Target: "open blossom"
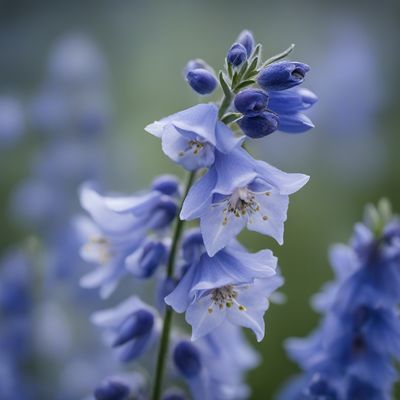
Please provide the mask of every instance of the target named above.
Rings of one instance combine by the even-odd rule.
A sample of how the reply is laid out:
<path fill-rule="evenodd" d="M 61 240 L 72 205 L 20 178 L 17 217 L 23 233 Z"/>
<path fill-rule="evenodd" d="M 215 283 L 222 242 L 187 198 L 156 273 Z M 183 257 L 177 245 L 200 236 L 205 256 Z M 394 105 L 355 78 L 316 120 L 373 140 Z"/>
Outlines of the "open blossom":
<path fill-rule="evenodd" d="M 121 277 L 129 270 L 137 277 L 146 277 L 151 275 L 157 267 L 165 258 L 166 247 L 162 240 L 145 240 L 146 233 L 151 230 L 156 233 L 164 231 L 171 223 L 177 212 L 177 206 L 175 198 L 165 193 L 176 195 L 179 188 L 178 185 L 173 186 L 171 181 L 158 179 L 153 182 L 153 189 L 140 195 L 126 197 L 118 196 L 102 196 L 87 185 L 81 188 L 81 203 L 83 207 L 92 217 L 92 221 L 86 218 L 77 219 L 78 229 L 86 241 L 81 250 L 81 255 L 85 260 L 98 266 L 94 271 L 84 276 L 81 280 L 81 285 L 85 287 L 100 287 L 102 296 L 106 297 L 112 293 Z"/>
<path fill-rule="evenodd" d="M 211 257 L 228 243 L 246 226 L 250 230 L 274 237 L 281 245 L 283 241 L 283 224 L 287 217 L 288 199 L 289 195 L 300 189 L 309 180 L 308 176 L 301 174 L 287 174 L 262 161 L 253 160 L 242 148 L 227 154 L 217 153 L 214 166 L 192 187 L 186 198 L 180 215 L 182 219 L 189 220 L 200 218 L 200 225 L 207 251 Z"/>
<path fill-rule="evenodd" d="M 230 129 L 217 118 L 218 112 L 217 106 L 213 104 L 200 104 L 186 110 L 179 112 L 147 126 L 146 131 L 157 137 L 161 138 L 163 151 L 168 157 L 188 170 L 196 170 L 203 167 L 209 167 L 214 163 L 216 150 L 225 153 L 230 152 L 232 149 L 243 141 L 243 136 L 238 138 L 234 136 Z"/>
<path fill-rule="evenodd" d="M 226 320 L 233 324 L 250 328 L 254 331 L 259 341 L 264 337 L 264 325 L 263 316 L 269 305 L 267 298 L 274 290 L 282 284 L 281 278 L 276 279 L 276 265 L 277 261 L 270 250 L 263 250 L 253 254 L 246 252 L 238 243 L 234 243 L 211 257 L 204 251 L 199 257 L 193 258 L 190 266 L 178 284 L 174 291 L 165 298 L 166 303 L 172 306 L 177 313 L 186 312 L 186 320 L 192 327 L 192 339 L 194 340 L 211 332 Z M 200 232 L 196 232 L 187 238 L 194 247 L 203 247 L 194 237 L 201 238 Z"/>

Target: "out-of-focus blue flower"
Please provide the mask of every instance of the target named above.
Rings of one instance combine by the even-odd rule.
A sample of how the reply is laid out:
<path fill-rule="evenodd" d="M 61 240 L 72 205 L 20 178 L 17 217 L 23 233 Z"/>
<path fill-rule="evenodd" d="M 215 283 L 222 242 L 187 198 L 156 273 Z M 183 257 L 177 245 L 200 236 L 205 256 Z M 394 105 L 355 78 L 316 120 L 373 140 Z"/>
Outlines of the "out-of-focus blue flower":
<path fill-rule="evenodd" d="M 235 97 L 234 101 L 234 105 L 237 111 L 247 116 L 257 116 L 264 112 L 267 108 L 269 98 L 268 94 L 264 91 L 259 89 L 246 89 L 239 92 Z"/>
<path fill-rule="evenodd" d="M 212 93 L 216 89 L 217 85 L 217 80 L 214 74 L 210 71 L 206 69 L 202 68 L 195 69 L 191 69 L 186 75 L 186 79 L 191 88 L 196 92 L 202 95 L 206 95 Z"/>
<path fill-rule="evenodd" d="M 270 64 L 261 70 L 257 78 L 258 84 L 264 89 L 270 91 L 278 91 L 288 89 L 301 84 L 304 80 L 306 74 L 311 68 L 306 64 L 298 62 L 285 61 L 281 61 Z"/>
<path fill-rule="evenodd" d="M 12 97 L 1 96 L 0 99 L 0 149 L 3 147 L 8 147 L 16 143 L 20 139 L 24 132 L 25 119 L 24 112 L 22 106 L 18 100 Z"/>
<path fill-rule="evenodd" d="M 249 58 L 253 50 L 255 42 L 252 32 L 251 32 L 247 30 L 243 30 L 239 35 L 237 39 L 237 42 L 241 44 L 245 47 L 247 54 L 247 58 Z"/>
<path fill-rule="evenodd" d="M 128 362 L 136 359 L 142 355 L 153 345 L 159 334 L 160 323 L 157 311 L 153 308 L 144 303 L 137 296 L 132 296 L 114 308 L 97 312 L 92 315 L 92 322 L 106 331 L 105 339 L 114 347 L 117 349 L 118 357 L 122 362 Z"/>
<path fill-rule="evenodd" d="M 199 352 L 195 345 L 188 341 L 181 341 L 177 343 L 173 351 L 173 358 L 175 365 L 183 376 L 189 379 L 193 378 L 197 376 L 201 373 L 202 366 Z"/>
<path fill-rule="evenodd" d="M 188 220 L 200 218 L 200 224 L 206 249 L 211 257 L 228 243 L 246 226 L 250 230 L 256 231 L 274 237 L 281 245 L 283 241 L 283 224 L 286 219 L 288 204 L 288 196 L 301 188 L 309 180 L 308 176 L 301 174 L 287 174 L 262 161 L 255 160 L 244 151 L 239 149 L 227 154 L 217 153 L 215 163 L 209 171 L 193 185 L 184 202 L 181 214 L 181 219 Z"/>
<path fill-rule="evenodd" d="M 341 246 L 335 247 L 331 255 L 336 277 L 336 281 L 325 288 L 325 292 L 313 299 L 318 311 L 324 312 L 324 318 L 319 328 L 306 339 L 291 339 L 286 343 L 289 354 L 303 369 L 304 373 L 299 385 L 291 387 L 293 395 L 281 399 L 312 399 L 322 397 L 343 400 L 359 398 L 389 399 L 393 384 L 397 376 L 393 363 L 393 359 L 400 360 L 400 323 L 397 310 L 400 299 L 400 254 L 399 250 L 400 230 L 400 221 L 396 218 L 389 219 L 381 212 L 383 207 L 381 202 L 374 214 L 378 219 L 357 225 L 349 247 Z"/>
<path fill-rule="evenodd" d="M 255 116 L 245 116 L 236 121 L 247 137 L 255 139 L 264 137 L 276 131 L 281 122 L 278 116 L 274 113 L 267 111 L 265 111 L 260 114 Z"/>
<path fill-rule="evenodd" d="M 193 240 L 195 233 L 190 233 L 188 237 L 190 245 L 203 249 L 202 255 L 194 257 L 191 265 L 173 292 L 165 298 L 166 303 L 172 306 L 176 312 L 186 312 L 186 320 L 192 327 L 192 339 L 194 340 L 211 332 L 226 320 L 233 324 L 251 328 L 255 333 L 259 342 L 264 335 L 264 325 L 263 316 L 268 306 L 267 297 L 278 287 L 282 284 L 281 280 L 273 278 L 275 274 L 276 260 L 271 251 L 266 250 L 253 254 L 248 253 L 235 242 L 211 257 L 205 252 L 203 245 Z M 201 250 L 197 249 L 191 254 L 199 254 Z M 201 239 L 201 234 L 197 231 L 197 237 Z"/>
<path fill-rule="evenodd" d="M 131 399 L 140 400 L 145 400 L 145 384 L 143 376 L 137 372 L 126 373 L 108 377 L 98 384 L 94 391 L 94 396 L 96 400 L 127 400 Z"/>
<path fill-rule="evenodd" d="M 170 388 L 163 394 L 162 399 L 163 400 L 187 400 L 187 396 L 185 394 L 181 389 L 174 388 Z"/>
<path fill-rule="evenodd" d="M 95 271 L 83 277 L 80 284 L 85 287 L 101 287 L 101 296 L 108 296 L 115 288 L 120 278 L 129 270 L 139 277 L 144 278 L 150 276 L 166 256 L 166 247 L 162 241 L 145 240 L 146 233 L 150 230 L 161 232 L 167 228 L 175 217 L 177 212 L 177 206 L 175 198 L 167 195 L 159 190 L 154 190 L 135 196 L 115 196 L 111 197 L 102 196 L 86 185 L 82 187 L 80 197 L 82 206 L 91 216 L 94 222 L 84 218 L 77 219 L 77 226 L 86 244 L 82 247 L 81 254 L 84 260 L 95 264 L 99 266 Z M 153 184 L 157 187 L 160 183 L 159 177 Z M 165 186 L 160 185 L 161 189 L 166 190 Z"/>
<path fill-rule="evenodd" d="M 163 151 L 168 157 L 188 170 L 196 170 L 203 167 L 210 167 L 214 162 L 216 149 L 224 153 L 229 152 L 243 141 L 242 137 L 236 138 L 228 127 L 217 119 L 218 110 L 215 104 L 200 104 L 186 110 L 179 112 L 147 126 L 146 131 L 157 137 L 161 138 Z"/>
<path fill-rule="evenodd" d="M 243 44 L 239 43 L 234 43 L 231 47 L 227 54 L 227 61 L 231 64 L 236 67 L 241 65 L 247 59 L 248 55 L 247 50 Z"/>

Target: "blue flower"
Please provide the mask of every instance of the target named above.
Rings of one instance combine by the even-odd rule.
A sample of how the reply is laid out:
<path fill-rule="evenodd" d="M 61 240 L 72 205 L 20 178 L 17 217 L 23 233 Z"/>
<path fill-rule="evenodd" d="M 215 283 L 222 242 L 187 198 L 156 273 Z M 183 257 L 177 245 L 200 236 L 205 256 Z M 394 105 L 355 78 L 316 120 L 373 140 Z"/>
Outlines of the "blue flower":
<path fill-rule="evenodd" d="M 247 54 L 247 58 L 249 58 L 253 50 L 255 42 L 252 32 L 251 32 L 247 30 L 243 30 L 239 35 L 236 41 L 237 42 L 241 44 L 245 47 Z"/>
<path fill-rule="evenodd" d="M 325 315 L 319 327 L 306 339 L 290 339 L 286 345 L 289 355 L 305 370 L 297 391 L 293 389 L 293 396 L 284 399 L 313 399 L 323 395 L 327 398 L 338 399 L 368 398 L 375 399 L 388 399 L 397 374 L 393 365 L 393 359 L 400 360 L 400 323 L 397 310 L 400 299 L 400 254 L 399 250 L 400 221 L 394 217 L 390 220 L 379 220 L 373 227 L 367 224 L 357 224 L 350 246 L 338 245 L 331 251 L 331 260 L 337 280 L 325 287 L 323 292 L 313 299 L 314 306 Z M 305 397 L 300 397 L 300 391 Z"/>
<path fill-rule="evenodd" d="M 277 114 L 267 111 L 255 116 L 244 116 L 237 121 L 238 124 L 245 134 L 247 136 L 254 139 L 264 137 L 276 131 L 280 125 L 280 120 Z"/>
<path fill-rule="evenodd" d="M 0 149 L 3 147 L 8 147 L 15 144 L 20 139 L 23 134 L 24 130 L 24 114 L 22 106 L 18 100 L 11 97 L 0 97 Z"/>
<path fill-rule="evenodd" d="M 248 55 L 247 50 L 243 44 L 239 43 L 234 43 L 228 52 L 227 57 L 227 61 L 231 64 L 236 67 L 240 66 L 247 59 Z"/>
<path fill-rule="evenodd" d="M 97 287 L 101 288 L 100 292 L 103 297 L 110 295 L 115 288 L 120 278 L 129 270 L 138 277 L 143 278 L 150 276 L 161 263 L 165 257 L 166 248 L 162 241 L 143 240 L 148 231 L 162 232 L 169 227 L 177 212 L 177 206 L 175 198 L 165 194 L 161 190 L 177 194 L 178 187 L 176 184 L 171 186 L 171 179 L 166 187 L 158 177 L 153 184 L 157 188 L 138 196 L 120 197 L 114 197 L 102 196 L 86 185 L 82 187 L 80 195 L 82 207 L 91 215 L 93 222 L 84 218 L 77 219 L 78 229 L 86 242 L 81 251 L 82 259 L 100 266 L 95 271 L 81 278 L 81 285 L 88 288 Z"/>
<path fill-rule="evenodd" d="M 281 61 L 270 64 L 261 70 L 257 78 L 258 85 L 264 89 L 270 91 L 276 91 L 288 89 L 298 85 L 303 82 L 306 74 L 311 68 L 306 64 L 298 62 L 285 61 Z"/>
<path fill-rule="evenodd" d="M 264 325 L 263 316 L 269 305 L 267 298 L 274 290 L 282 284 L 281 279 L 275 277 L 276 259 L 269 250 L 264 250 L 254 254 L 248 253 L 236 242 L 211 257 L 204 250 L 200 257 L 195 257 L 192 263 L 174 291 L 165 298 L 166 303 L 172 306 L 177 313 L 186 312 L 186 320 L 192 327 L 192 339 L 195 340 L 213 331 L 226 320 L 233 324 L 251 328 L 255 333 L 259 342 L 264 335 Z M 194 246 L 203 247 L 197 241 L 195 245 L 193 239 L 189 238 Z M 200 253 L 197 249 L 192 254 Z M 202 236 L 197 232 L 198 238 Z"/>
<path fill-rule="evenodd" d="M 245 115 L 250 117 L 257 116 L 264 112 L 267 108 L 269 98 L 268 94 L 264 91 L 259 89 L 246 89 L 239 92 L 235 97 L 234 101 L 234 105 L 237 111 Z"/>
<path fill-rule="evenodd" d="M 200 218 L 200 224 L 207 252 L 212 256 L 230 242 L 246 225 L 249 230 L 256 231 L 274 237 L 281 245 L 283 241 L 283 224 L 286 219 L 288 204 L 288 196 L 301 188 L 309 180 L 308 176 L 300 174 L 287 174 L 262 161 L 253 160 L 242 148 L 227 154 L 217 153 L 215 163 L 209 171 L 193 185 L 186 198 L 180 215 L 182 219 L 189 220 Z"/>
<path fill-rule="evenodd" d="M 243 138 L 235 138 L 233 134 L 227 126 L 217 119 L 218 109 L 214 104 L 200 104 L 186 110 L 179 112 L 147 126 L 146 131 L 157 137 L 161 138 L 163 151 L 168 157 L 188 170 L 196 170 L 203 167 L 209 167 L 214 163 L 215 157 L 215 149 L 225 153 L 229 152 L 243 141 Z"/>
<path fill-rule="evenodd" d="M 212 93 L 216 89 L 217 85 L 217 80 L 214 74 L 210 71 L 206 69 L 200 68 L 195 69 L 191 69 L 186 75 L 186 79 L 188 83 L 194 91 L 202 95 L 206 95 Z"/>
<path fill-rule="evenodd" d="M 92 322 L 96 325 L 104 329 L 106 333 L 106 339 L 111 345 L 117 349 L 119 359 L 124 362 L 128 362 L 136 359 L 145 353 L 155 342 L 159 335 L 160 323 L 158 314 L 156 310 L 144 303 L 137 296 L 132 296 L 114 308 L 97 312 L 92 315 Z"/>

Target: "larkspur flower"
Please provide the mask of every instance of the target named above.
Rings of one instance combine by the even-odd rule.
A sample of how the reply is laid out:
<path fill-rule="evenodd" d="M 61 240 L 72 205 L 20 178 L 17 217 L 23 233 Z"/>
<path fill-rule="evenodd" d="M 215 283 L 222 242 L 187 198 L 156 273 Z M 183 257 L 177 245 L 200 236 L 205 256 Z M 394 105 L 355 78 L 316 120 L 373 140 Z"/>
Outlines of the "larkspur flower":
<path fill-rule="evenodd" d="M 200 224 L 207 252 L 211 256 L 221 249 L 246 226 L 250 230 L 256 231 L 274 237 L 281 245 L 283 241 L 283 224 L 286 219 L 288 204 L 288 196 L 301 188 L 308 180 L 308 176 L 301 174 L 287 174 L 262 161 L 253 160 L 245 151 L 239 149 L 228 154 L 217 153 L 215 164 L 191 189 L 186 198 L 180 215 L 182 219 L 189 220 L 200 218 Z"/>
<path fill-rule="evenodd" d="M 177 210 L 177 206 L 175 198 L 163 193 L 164 191 L 177 195 L 178 185 L 174 179 L 168 178 L 156 178 L 152 185 L 157 188 L 137 196 L 102 196 L 88 186 L 83 186 L 81 190 L 81 202 L 84 209 L 89 212 L 94 222 L 83 218 L 77 220 L 78 229 L 87 242 L 82 248 L 81 255 L 87 261 L 99 265 L 95 271 L 83 277 L 80 283 L 85 287 L 100 287 L 102 296 L 108 296 L 115 288 L 119 280 L 128 270 L 133 271 L 134 275 L 138 277 L 150 276 L 163 259 L 154 259 L 154 251 L 165 258 L 166 247 L 161 240 L 157 242 L 145 240 L 145 234 L 150 230 L 161 232 L 167 228 L 175 217 Z"/>
<path fill-rule="evenodd" d="M 117 350 L 118 357 L 121 361 L 126 362 L 136 359 L 146 352 L 155 342 L 159 334 L 160 324 L 159 317 L 157 311 L 143 302 L 137 296 L 132 296 L 114 308 L 100 311 L 94 313 L 91 318 L 93 323 L 105 330 L 105 339 L 113 347 Z"/>
<path fill-rule="evenodd" d="M 186 320 L 192 327 L 192 339 L 194 340 L 211 332 L 226 320 L 234 324 L 251 328 L 255 333 L 259 342 L 264 334 L 264 325 L 263 316 L 268 307 L 267 297 L 282 283 L 280 279 L 275 278 L 276 259 L 268 249 L 254 254 L 247 253 L 242 247 L 235 243 L 211 257 L 206 253 L 201 241 L 201 233 L 197 231 L 188 235 L 187 239 L 197 250 L 191 253 L 198 255 L 192 259 L 192 263 L 172 293 L 165 298 L 166 303 L 172 306 L 176 312 L 186 312 Z"/>
<path fill-rule="evenodd" d="M 317 310 L 324 313 L 324 317 L 319 328 L 306 339 L 291 339 L 286 343 L 289 354 L 304 370 L 303 376 L 289 386 L 282 394 L 282 399 L 313 399 L 317 395 L 340 400 L 360 398 L 388 399 L 397 374 L 393 365 L 393 359 L 400 360 L 400 325 L 397 308 L 400 301 L 400 249 L 399 245 L 400 231 L 400 220 L 394 217 L 390 218 L 382 210 L 386 208 L 383 203 L 379 203 L 377 211 L 372 212 L 378 218 L 374 221 L 356 225 L 355 232 L 349 247 L 342 246 L 336 247 L 333 253 L 333 264 L 336 274 L 336 281 L 325 288 L 324 292 L 314 300 Z"/>
<path fill-rule="evenodd" d="M 168 157 L 188 170 L 196 170 L 203 167 L 209 167 L 214 163 L 216 150 L 225 153 L 229 152 L 243 141 L 243 137 L 236 138 L 227 126 L 217 119 L 218 109 L 214 104 L 200 104 L 186 110 L 179 112 L 147 126 L 146 131 L 157 137 L 161 138 L 163 151 Z"/>

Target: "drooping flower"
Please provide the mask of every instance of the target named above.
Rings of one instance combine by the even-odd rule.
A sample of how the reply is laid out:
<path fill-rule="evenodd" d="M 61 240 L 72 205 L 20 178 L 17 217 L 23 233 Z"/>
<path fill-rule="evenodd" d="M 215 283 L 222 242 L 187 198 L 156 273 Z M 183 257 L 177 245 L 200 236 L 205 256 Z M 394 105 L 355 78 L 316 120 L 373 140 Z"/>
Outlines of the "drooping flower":
<path fill-rule="evenodd" d="M 155 342 L 159 334 L 160 326 L 160 321 L 157 311 L 143 302 L 137 296 L 132 296 L 114 308 L 97 312 L 92 315 L 92 322 L 105 330 L 105 338 L 111 346 L 117 349 L 118 357 L 121 361 L 126 362 L 136 359 L 146 352 Z"/>
<path fill-rule="evenodd" d="M 238 138 L 234 136 L 230 129 L 217 118 L 218 110 L 216 105 L 212 104 L 200 104 L 186 110 L 179 112 L 147 126 L 146 131 L 157 137 L 161 138 L 163 151 L 168 157 L 188 170 L 196 170 L 203 167 L 209 167 L 214 163 L 216 150 L 226 154 L 243 141 L 243 137 Z"/>
<path fill-rule="evenodd" d="M 120 278 L 129 270 L 133 272 L 136 277 L 144 278 L 150 276 L 165 257 L 166 248 L 162 240 L 145 240 L 145 236 L 148 231 L 163 232 L 171 223 L 177 212 L 176 198 L 164 193 L 170 193 L 175 197 L 179 189 L 179 185 L 169 178 L 157 178 L 153 183 L 153 189 L 148 192 L 135 196 L 124 197 L 120 196 L 102 196 L 88 186 L 83 186 L 81 190 L 81 205 L 91 215 L 93 222 L 87 219 L 77 219 L 77 225 L 86 243 L 82 248 L 81 255 L 86 261 L 99 265 L 96 270 L 82 278 L 81 285 L 85 287 L 101 287 L 101 296 L 108 296 L 115 288 Z"/>
<path fill-rule="evenodd" d="M 211 257 L 226 245 L 246 226 L 250 230 L 256 231 L 274 237 L 281 245 L 283 241 L 283 224 L 286 219 L 288 204 L 288 196 L 301 188 L 309 180 L 308 176 L 301 174 L 287 174 L 262 161 L 253 160 L 245 151 L 239 149 L 227 154 L 217 153 L 215 163 L 205 175 L 196 182 L 189 192 L 184 202 L 180 217 L 185 220 L 200 218 L 200 225 L 207 251 Z"/>
<path fill-rule="evenodd" d="M 233 324 L 250 328 L 254 331 L 259 341 L 264 337 L 264 325 L 263 316 L 269 305 L 267 298 L 274 290 L 282 284 L 281 278 L 275 278 L 276 259 L 269 250 L 264 250 L 254 254 L 248 253 L 236 242 L 211 257 L 206 253 L 201 240 L 201 233 L 198 231 L 188 236 L 183 244 L 184 254 L 192 254 L 188 260 L 191 264 L 173 292 L 166 296 L 165 301 L 179 313 L 186 312 L 186 320 L 192 327 L 192 339 L 194 340 L 211 332 L 226 320 Z M 193 246 L 196 250 L 188 251 L 187 246 Z"/>

